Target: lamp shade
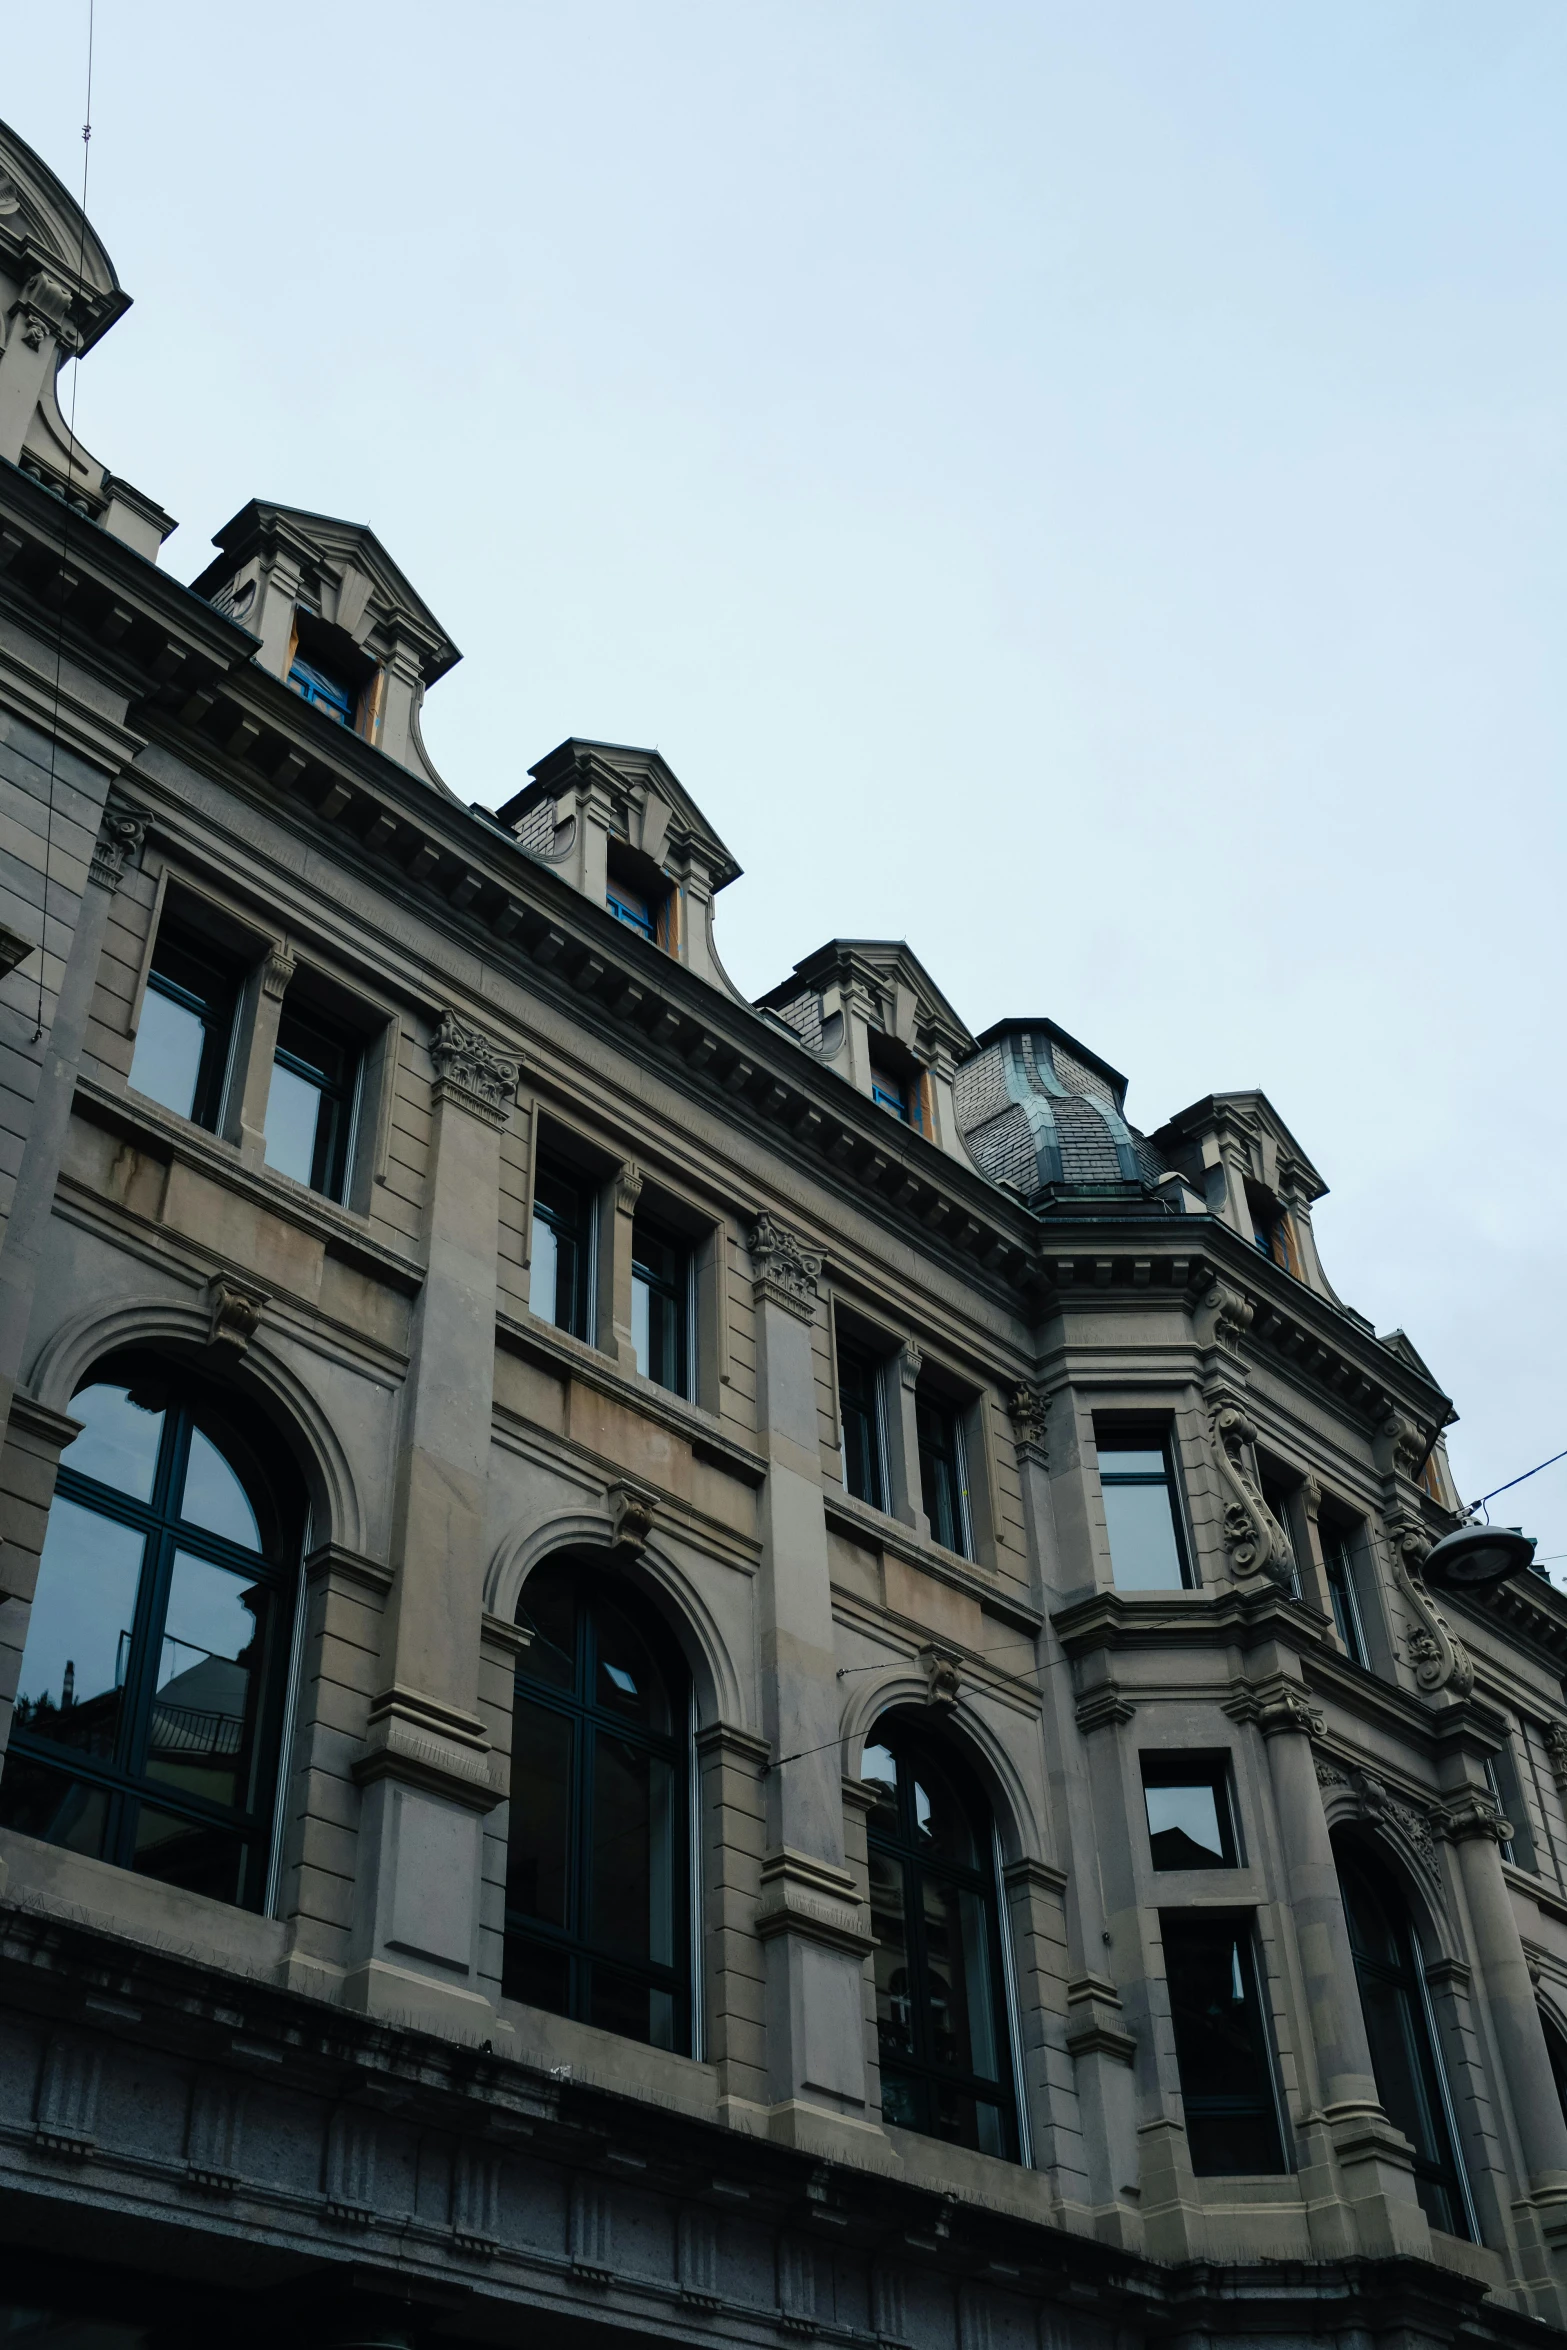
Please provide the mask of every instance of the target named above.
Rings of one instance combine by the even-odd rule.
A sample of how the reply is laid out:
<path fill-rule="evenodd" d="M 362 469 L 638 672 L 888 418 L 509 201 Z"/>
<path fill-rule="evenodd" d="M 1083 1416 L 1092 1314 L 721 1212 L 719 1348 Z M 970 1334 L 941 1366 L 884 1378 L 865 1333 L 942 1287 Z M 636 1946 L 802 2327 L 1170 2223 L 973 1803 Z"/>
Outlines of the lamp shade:
<path fill-rule="evenodd" d="M 1474 1588 L 1493 1584 L 1529 1566 L 1537 1543 L 1516 1529 L 1471 1524 L 1445 1537 L 1434 1546 L 1424 1561 L 1421 1572 L 1428 1581 L 1458 1588 Z"/>

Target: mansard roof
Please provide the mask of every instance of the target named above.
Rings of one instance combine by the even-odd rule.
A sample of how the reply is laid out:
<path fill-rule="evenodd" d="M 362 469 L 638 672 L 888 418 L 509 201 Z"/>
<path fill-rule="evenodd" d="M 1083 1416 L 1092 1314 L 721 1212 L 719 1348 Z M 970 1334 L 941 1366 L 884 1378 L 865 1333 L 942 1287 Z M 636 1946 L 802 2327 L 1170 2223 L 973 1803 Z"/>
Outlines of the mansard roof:
<path fill-rule="evenodd" d="M 88 351 L 131 305 L 105 248 L 67 188 L 8 124 L 0 121 L 0 269 L 22 285 L 41 270 L 56 280 L 70 299 L 70 320 L 81 352 Z"/>
<path fill-rule="evenodd" d="M 431 685 L 461 660 L 460 650 L 368 525 L 254 498 L 213 535 L 221 555 L 191 584 L 195 592 L 211 599 L 252 556 L 291 558 L 300 567 L 302 588 L 322 599 L 322 616 L 361 642 L 376 628 L 411 639 L 419 654 L 424 685 Z"/>
<path fill-rule="evenodd" d="M 884 1032 L 912 1045 L 917 1036 L 926 1050 L 939 1049 L 956 1060 L 975 1050 L 975 1038 L 905 940 L 831 939 L 794 966 L 793 974 L 756 1000 L 760 1008 L 782 1012 L 808 993 L 822 994 L 831 987 L 857 988 L 870 998 Z"/>
<path fill-rule="evenodd" d="M 512 831 L 544 800 L 557 800 L 568 792 L 598 783 L 622 816 L 616 829 L 641 848 L 650 794 L 671 812 L 667 833 L 689 853 L 695 850 L 709 870 L 712 888 L 718 890 L 740 876 L 743 869 L 658 749 L 576 737 L 566 738 L 528 770 L 531 782 L 496 811 L 496 821 Z"/>
<path fill-rule="evenodd" d="M 1161 1159 L 1123 1115 L 1127 1078 L 1048 1019 L 1005 1019 L 985 1031 L 973 1056 L 957 1072 L 954 1098 L 966 1148 L 983 1174 L 1036 1203 L 1058 1194 L 1089 1194 L 1138 1199 L 1165 1173 Z"/>

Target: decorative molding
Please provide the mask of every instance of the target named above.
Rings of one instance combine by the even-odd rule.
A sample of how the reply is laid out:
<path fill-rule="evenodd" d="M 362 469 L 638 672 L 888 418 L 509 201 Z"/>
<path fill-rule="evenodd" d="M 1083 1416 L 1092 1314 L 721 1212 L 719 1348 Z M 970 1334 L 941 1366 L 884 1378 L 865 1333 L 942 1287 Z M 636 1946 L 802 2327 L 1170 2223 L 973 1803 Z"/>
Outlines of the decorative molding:
<path fill-rule="evenodd" d="M 207 1345 L 243 1353 L 257 1333 L 264 1311 L 270 1300 L 270 1291 L 228 1273 L 218 1273 L 209 1278 L 206 1292 L 209 1315 Z"/>
<path fill-rule="evenodd" d="M 450 2224 L 455 2247 L 473 2258 L 490 2258 L 499 2250 L 499 2213 L 502 2157 L 498 2150 L 467 2137 L 460 2142 L 451 2166 Z"/>
<path fill-rule="evenodd" d="M 430 1051 L 436 1074 L 432 1099 L 438 1104 L 448 1100 L 498 1129 L 506 1125 L 516 1093 L 521 1064 L 517 1057 L 506 1053 L 492 1040 L 449 1008 L 443 1011 Z"/>
<path fill-rule="evenodd" d="M 1325 1791 L 1338 1787 L 1344 1791 L 1344 1807 L 1354 1816 L 1394 1834 L 1423 1862 L 1440 1887 L 1436 1848 L 1437 1837 L 1447 1831 L 1447 1817 L 1439 1807 L 1407 1800 L 1393 1793 L 1377 1773 L 1358 1766 L 1341 1767 L 1320 1757 L 1315 1765 L 1318 1784 Z"/>
<path fill-rule="evenodd" d="M 1135 2036 L 1125 2028 L 1121 1998 L 1114 1985 L 1104 1978 L 1088 1974 L 1069 1980 L 1065 1990 L 1069 2012 L 1063 2044 L 1073 2059 L 1101 2053 L 1131 2067 L 1135 2062 L 1137 2045 Z"/>
<path fill-rule="evenodd" d="M 1102 1728 L 1130 1720 L 1136 1711 L 1135 1705 L 1124 1697 L 1117 1682 L 1112 1677 L 1098 1684 L 1077 1699 L 1074 1718 L 1083 1734 L 1090 1734 Z"/>
<path fill-rule="evenodd" d="M 212 2194 L 231 2194 L 238 2184 L 248 2085 L 244 2081 L 204 2068 L 193 2079 L 188 2114 L 185 2151 L 187 2179 L 191 2185 Z"/>
<path fill-rule="evenodd" d="M 1236 1404 L 1223 1400 L 1211 1414 L 1212 1454 L 1227 1498 L 1223 1513 L 1224 1539 L 1235 1575 L 1243 1578 L 1262 1572 L 1282 1588 L 1291 1586 L 1294 1574 L 1293 1552 L 1283 1529 L 1273 1516 L 1251 1474 L 1245 1451 L 1255 1440 L 1255 1427 Z"/>
<path fill-rule="evenodd" d="M 350 1775 L 361 1788 L 384 1777 L 418 1787 L 478 1812 L 490 1812 L 507 1794 L 482 1721 L 398 1684 L 372 1699 L 363 1751 L 350 1765 Z"/>
<path fill-rule="evenodd" d="M 683 2204 L 678 2214 L 677 2265 L 679 2298 L 684 2306 L 714 2313 L 723 2306 L 717 2282 L 717 2234 L 715 2216 L 701 2204 Z"/>
<path fill-rule="evenodd" d="M 79 348 L 80 337 L 71 323 L 71 294 L 67 287 L 45 269 L 38 269 L 24 284 L 13 314 L 19 325 L 22 342 L 31 350 L 40 351 L 47 340 L 54 340 L 61 354 L 69 355 Z"/>
<path fill-rule="evenodd" d="M 281 1001 L 297 970 L 296 960 L 286 947 L 273 950 L 267 957 L 262 969 L 262 985 L 264 993 L 268 998 Z"/>
<path fill-rule="evenodd" d="M 1026 1382 L 1016 1385 L 1008 1399 L 1007 1407 L 1019 1460 L 1030 1460 L 1046 1470 L 1049 1466 L 1046 1433 L 1046 1401 L 1038 1387 Z"/>
<path fill-rule="evenodd" d="M 621 1213 L 634 1216 L 644 1187 L 645 1178 L 642 1171 L 634 1162 L 624 1161 L 617 1169 L 614 1180 L 616 1210 Z"/>
<path fill-rule="evenodd" d="M 63 1412 L 56 1411 L 19 1389 L 12 1397 L 6 1433 L 8 1437 L 15 1433 L 24 1434 L 55 1454 L 62 1452 L 81 1434 L 84 1423 Z"/>
<path fill-rule="evenodd" d="M 138 867 L 151 818 L 150 813 L 133 805 L 111 792 L 107 800 L 91 855 L 90 879 L 112 895 L 116 892 L 125 873 Z"/>
<path fill-rule="evenodd" d="M 1221 1710 L 1234 1721 L 1254 1723 L 1266 1738 L 1285 1733 L 1298 1733 L 1314 1739 L 1325 1735 L 1324 1715 L 1313 1706 L 1300 1686 L 1280 1672 L 1257 1684 L 1239 1683 Z"/>
<path fill-rule="evenodd" d="M 1194 1316 L 1200 1345 L 1239 1358 L 1241 1339 L 1252 1326 L 1256 1308 L 1245 1294 L 1215 1277 L 1198 1305 Z"/>
<path fill-rule="evenodd" d="M 1541 1738 L 1558 1790 L 1567 1792 L 1567 1725 L 1557 1721 L 1548 1721 L 1541 1728 Z"/>
<path fill-rule="evenodd" d="M 955 1653 L 930 1642 L 919 1650 L 919 1660 L 925 1676 L 928 1706 L 939 1712 L 949 1712 L 957 1706 L 961 1692 L 959 1660 Z"/>
<path fill-rule="evenodd" d="M 375 2198 L 376 2132 L 373 2117 L 363 2109 L 340 2103 L 333 2111 L 326 2139 L 323 2188 L 328 2217 L 353 2227 L 368 2227 L 374 2218 Z"/>
<path fill-rule="evenodd" d="M 572 2275 L 594 2286 L 607 2286 L 613 2281 L 612 2256 L 612 2213 L 608 2191 L 603 2181 L 579 2172 L 572 2181 L 569 2224 L 569 2256 Z"/>
<path fill-rule="evenodd" d="M 1417 1517 L 1397 1508 L 1386 1515 L 1384 1526 L 1395 1582 L 1416 1624 L 1406 1635 L 1406 1646 L 1418 1687 L 1429 1697 L 1446 1688 L 1457 1699 L 1468 1695 L 1474 1683 L 1474 1666 L 1467 1650 L 1433 1602 L 1418 1570 L 1433 1543 Z"/>
<path fill-rule="evenodd" d="M 875 1946 L 874 1938 L 861 1921 L 862 1903 L 850 1873 L 817 1860 L 788 1846 L 768 1852 L 762 1863 L 755 1930 L 760 1940 L 786 1932 L 860 1958 L 870 1955 Z"/>
<path fill-rule="evenodd" d="M 1375 1447 L 1379 1467 L 1384 1475 L 1393 1475 L 1413 1484 L 1431 1447 L 1425 1431 L 1416 1423 L 1395 1410 L 1390 1410 L 1381 1422 Z"/>
<path fill-rule="evenodd" d="M 1488 1837 L 1499 1846 L 1513 1843 L 1516 1830 L 1492 1797 L 1484 1791 L 1471 1788 L 1446 1806 L 1441 1816 L 1446 1833 L 1456 1843 L 1475 1837 Z"/>
<path fill-rule="evenodd" d="M 625 1479 L 609 1486 L 607 1498 L 612 1522 L 612 1548 L 623 1563 L 638 1558 L 651 1537 L 658 1508 L 658 1495 Z"/>
<path fill-rule="evenodd" d="M 916 1388 L 923 1369 L 924 1354 L 915 1341 L 909 1339 L 900 1351 L 898 1358 L 900 1380 L 903 1388 L 912 1393 Z"/>
<path fill-rule="evenodd" d="M 806 1322 L 814 1319 L 823 1260 L 820 1252 L 812 1250 L 764 1209 L 756 1218 L 747 1241 L 754 1272 L 754 1293 L 757 1304 L 768 1299 Z"/>
<path fill-rule="evenodd" d="M 79 2040 L 66 2034 L 56 2034 L 49 2042 L 39 2080 L 35 2110 L 34 2141 L 39 2150 L 77 2160 L 85 2159 L 95 2149 L 98 2100 L 102 2068 L 102 2043 L 96 2040 Z"/>

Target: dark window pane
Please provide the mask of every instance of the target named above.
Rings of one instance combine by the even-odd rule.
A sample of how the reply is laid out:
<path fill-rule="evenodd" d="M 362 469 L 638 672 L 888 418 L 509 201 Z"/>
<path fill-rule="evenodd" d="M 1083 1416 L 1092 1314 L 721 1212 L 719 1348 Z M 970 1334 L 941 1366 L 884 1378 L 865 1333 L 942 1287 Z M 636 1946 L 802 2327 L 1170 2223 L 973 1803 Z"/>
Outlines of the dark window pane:
<path fill-rule="evenodd" d="M 571 2013 L 570 1986 L 571 1963 L 566 1954 L 517 1932 L 507 1935 L 503 1971 L 503 1989 L 505 1996 L 562 2016 Z"/>
<path fill-rule="evenodd" d="M 840 1346 L 838 1357 L 840 1416 L 844 1453 L 844 1478 L 847 1491 L 879 1510 L 884 1507 L 878 1391 L 880 1371 L 875 1359 L 854 1349 Z"/>
<path fill-rule="evenodd" d="M 569 1568 L 547 1562 L 528 1579 L 518 1610 L 518 1623 L 531 1629 L 532 1637 L 518 1669 L 528 1678 L 567 1690 L 575 1688 L 577 1652 L 577 1593 Z"/>
<path fill-rule="evenodd" d="M 247 1803 L 254 1750 L 255 1713 L 270 1597 L 265 1587 L 184 1551 L 175 1553 L 159 1658 L 146 1769 L 148 1777 L 214 1804 L 233 1806 Z"/>
<path fill-rule="evenodd" d="M 305 1185 L 310 1185 L 315 1162 L 318 1125 L 325 1104 L 320 1082 L 278 1062 L 272 1069 L 265 1121 L 265 1164 Z"/>
<path fill-rule="evenodd" d="M 186 1119 L 193 1118 L 206 1044 L 206 1026 L 199 1011 L 187 1003 L 167 996 L 150 983 L 144 997 L 129 1081 L 131 1088 Z"/>
<path fill-rule="evenodd" d="M 530 1246 L 530 1312 L 584 1339 L 589 1338 L 587 1280 L 590 1202 L 580 1189 L 541 1169 L 536 1179 Z"/>
<path fill-rule="evenodd" d="M 135 1872 L 230 1904 L 240 1901 L 246 1852 L 243 1840 L 230 1829 L 182 1818 L 145 1804 L 139 1807 L 131 1865 Z"/>
<path fill-rule="evenodd" d="M 881 2074 L 882 2109 L 884 2120 L 891 2125 L 930 2134 L 926 2126 L 922 2085 L 916 2080 L 884 2065 Z"/>
<path fill-rule="evenodd" d="M 609 1600 L 601 1600 L 595 1612 L 598 1683 L 591 1701 L 612 1714 L 665 1735 L 672 1729 L 671 1707 L 665 1675 L 642 1631 L 623 1610 Z"/>
<path fill-rule="evenodd" d="M 339 724 L 350 726 L 353 722 L 355 699 L 352 689 L 345 681 L 305 661 L 296 654 L 290 668 L 287 682 L 302 698 Z"/>
<path fill-rule="evenodd" d="M 924 1928 L 931 2024 L 931 2059 L 940 2066 L 988 2080 L 997 2080 L 997 2036 L 992 2012 L 985 1907 L 978 1894 L 929 1877 L 923 1887 Z"/>
<path fill-rule="evenodd" d="M 16 1727 L 107 1761 L 115 1757 L 145 1539 L 142 1534 L 59 1495 L 52 1505 L 26 1637 L 15 1715 Z"/>
<path fill-rule="evenodd" d="M 150 1502 L 165 1416 L 163 1397 L 136 1399 L 124 1385 L 96 1384 L 80 1392 L 71 1402 L 70 1413 L 84 1424 L 82 1433 L 61 1452 L 61 1465 L 132 1496 L 143 1503 Z"/>
<path fill-rule="evenodd" d="M 633 1231 L 632 1334 L 640 1373 L 679 1395 L 687 1392 L 686 1337 L 689 1258 L 684 1250 L 638 1220 Z"/>
<path fill-rule="evenodd" d="M 1450 2233 L 1468 2235 L 1454 2152 L 1443 2103 L 1437 2056 L 1429 2033 L 1419 1975 L 1421 1960 L 1407 1914 L 1392 1882 L 1376 1876 L 1360 1855 L 1340 1853 L 1340 1879 L 1380 2103 L 1415 2148 L 1417 2191 L 1430 2223 Z"/>
<path fill-rule="evenodd" d="M 103 1856 L 110 1798 L 104 1789 L 71 1778 L 13 1747 L 7 1758 L 0 1784 L 0 1824 L 41 1841 L 95 1858 Z"/>
<path fill-rule="evenodd" d="M 1280 2172 L 1284 2164 L 1252 1957 L 1250 1921 L 1196 1914 L 1163 1919 L 1165 1964 L 1191 2160 L 1198 2176 Z"/>
<path fill-rule="evenodd" d="M 1184 1581 L 1169 1492 L 1162 1482 L 1157 1485 L 1102 1485 L 1115 1584 L 1123 1589 L 1177 1589 Z"/>
<path fill-rule="evenodd" d="M 967 1551 L 961 1489 L 961 1453 L 956 1414 L 949 1407 L 926 1396 L 916 1395 L 916 1417 L 923 1507 L 935 1542 L 962 1555 Z"/>
<path fill-rule="evenodd" d="M 1008 2151 L 1003 2114 L 998 2106 L 948 2082 L 934 2084 L 934 2126 L 931 2134 L 947 2142 L 966 2146 L 977 2151 L 1004 2157 Z"/>
<path fill-rule="evenodd" d="M 628 1977 L 596 1961 L 592 1967 L 592 1986 L 587 2020 L 601 2028 L 655 2047 L 673 2049 L 675 2038 L 675 2000 L 668 1990 Z"/>
<path fill-rule="evenodd" d="M 591 1867 L 592 1939 L 596 1945 L 668 1966 L 674 1959 L 672 1768 L 668 1761 L 635 1744 L 601 1734 L 596 1739 Z"/>
<path fill-rule="evenodd" d="M 625 885 L 611 881 L 607 887 L 606 904 L 614 917 L 651 941 L 655 936 L 655 921 L 653 912 L 646 897 Z"/>
<path fill-rule="evenodd" d="M 869 1854 L 871 1929 L 876 1939 L 874 1965 L 879 2045 L 883 2059 L 914 2055 L 913 1997 L 905 1906 L 904 1864 L 872 1847 Z"/>
<path fill-rule="evenodd" d="M 570 1852 L 569 1848 L 573 1730 L 569 1717 L 519 1699 L 514 1712 L 510 1789 L 507 1908 L 564 1928 L 568 1922 Z"/>

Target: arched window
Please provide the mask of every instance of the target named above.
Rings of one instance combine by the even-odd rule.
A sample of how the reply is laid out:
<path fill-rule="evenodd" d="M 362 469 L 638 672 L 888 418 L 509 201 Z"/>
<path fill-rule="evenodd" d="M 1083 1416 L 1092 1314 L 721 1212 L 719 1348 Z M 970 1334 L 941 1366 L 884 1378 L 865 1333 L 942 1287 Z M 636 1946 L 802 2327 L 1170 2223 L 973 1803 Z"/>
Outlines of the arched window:
<path fill-rule="evenodd" d="M 888 2123 L 1008 2158 L 1016 2149 L 992 1827 L 983 1797 L 960 1762 L 913 1724 L 894 1716 L 878 1722 L 863 1752 L 862 1777 L 878 1794 L 867 1828 L 883 2117 Z"/>
<path fill-rule="evenodd" d="M 304 1507 L 298 1477 L 264 1428 L 213 1385 L 152 1357 L 125 1356 L 100 1365 L 70 1406 L 83 1431 L 63 1452 L 26 1638 L 12 1733 L 0 1788 L 0 1822 L 23 1833 L 243 1907 L 264 1903 Z"/>
<path fill-rule="evenodd" d="M 673 1641 L 622 1581 L 570 1558 L 549 1560 L 529 1577 L 517 1617 L 533 1636 L 517 1668 L 512 1739 L 504 1992 L 516 1999 L 661 2048 L 685 2052 L 691 2047 L 688 1817 L 689 1686 Z"/>
<path fill-rule="evenodd" d="M 1369 1856 L 1346 1841 L 1336 1840 L 1338 1870 L 1380 2102 L 1392 2122 L 1414 2145 L 1416 2187 L 1430 2225 L 1454 2236 L 1473 2238 L 1464 2183 L 1460 2173 L 1446 2086 L 1434 2037 L 1423 1963 L 1410 1915 L 1386 1869 L 1376 1867 Z"/>

